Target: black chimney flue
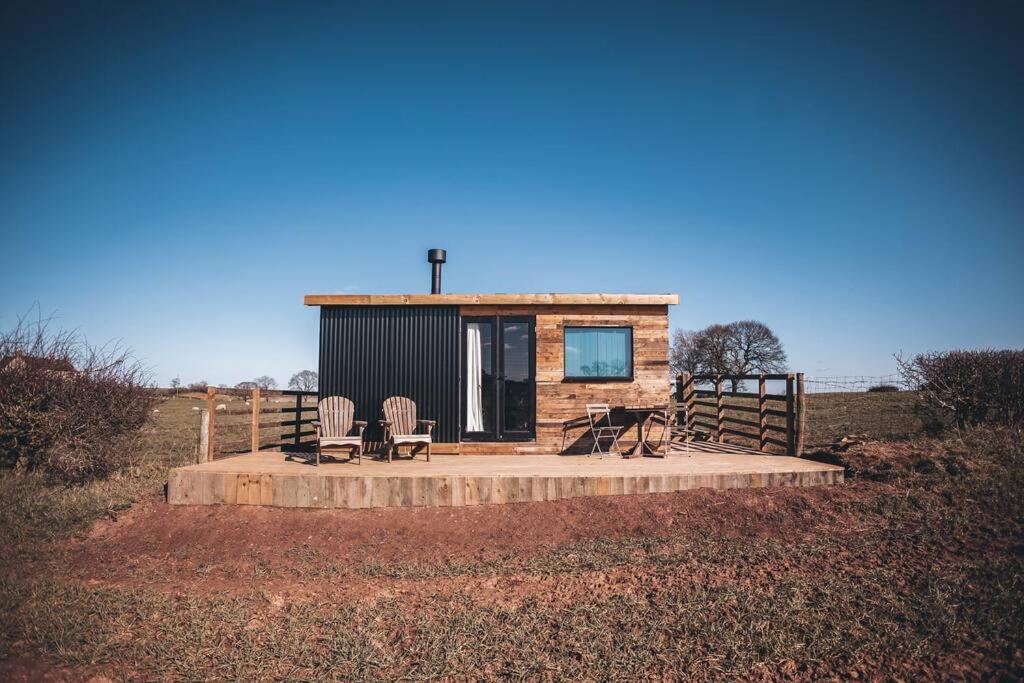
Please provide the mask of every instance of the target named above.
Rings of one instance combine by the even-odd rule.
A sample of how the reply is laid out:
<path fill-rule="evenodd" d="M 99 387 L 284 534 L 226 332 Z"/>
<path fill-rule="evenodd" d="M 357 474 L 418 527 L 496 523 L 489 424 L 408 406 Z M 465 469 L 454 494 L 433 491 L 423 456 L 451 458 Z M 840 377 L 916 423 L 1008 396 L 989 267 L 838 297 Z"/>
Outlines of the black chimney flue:
<path fill-rule="evenodd" d="M 446 260 L 446 251 L 443 249 L 430 249 L 427 253 L 427 259 L 432 265 L 432 279 L 431 294 L 441 294 L 441 266 Z"/>

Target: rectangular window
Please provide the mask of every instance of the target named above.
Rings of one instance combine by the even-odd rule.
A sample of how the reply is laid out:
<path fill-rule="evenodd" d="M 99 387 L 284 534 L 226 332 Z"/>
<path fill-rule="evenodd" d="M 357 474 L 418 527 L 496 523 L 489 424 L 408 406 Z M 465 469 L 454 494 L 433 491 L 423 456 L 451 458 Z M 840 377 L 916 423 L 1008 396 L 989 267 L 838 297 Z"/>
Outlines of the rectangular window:
<path fill-rule="evenodd" d="M 632 327 L 615 328 L 611 327 L 566 327 L 564 331 L 564 346 L 565 378 L 572 380 L 588 380 L 592 379 L 631 380 L 633 375 Z"/>

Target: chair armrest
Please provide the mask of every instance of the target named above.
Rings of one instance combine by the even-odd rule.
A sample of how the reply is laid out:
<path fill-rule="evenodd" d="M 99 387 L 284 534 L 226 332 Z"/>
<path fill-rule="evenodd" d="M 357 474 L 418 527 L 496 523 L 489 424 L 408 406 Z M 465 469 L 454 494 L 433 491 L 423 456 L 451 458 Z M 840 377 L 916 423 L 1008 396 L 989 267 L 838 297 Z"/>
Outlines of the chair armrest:
<path fill-rule="evenodd" d="M 317 438 L 319 438 L 321 431 L 321 422 L 318 420 L 312 420 L 311 423 L 315 431 Z"/>
<path fill-rule="evenodd" d="M 436 425 L 436 421 L 434 420 L 417 420 L 417 422 L 421 424 Z"/>
<path fill-rule="evenodd" d="M 311 423 L 314 427 L 318 428 L 322 425 L 321 424 L 320 420 L 312 420 Z"/>
<path fill-rule="evenodd" d="M 361 421 L 355 420 L 357 421 L 353 421 L 353 425 L 359 427 L 364 428 L 369 424 L 365 421 Z"/>

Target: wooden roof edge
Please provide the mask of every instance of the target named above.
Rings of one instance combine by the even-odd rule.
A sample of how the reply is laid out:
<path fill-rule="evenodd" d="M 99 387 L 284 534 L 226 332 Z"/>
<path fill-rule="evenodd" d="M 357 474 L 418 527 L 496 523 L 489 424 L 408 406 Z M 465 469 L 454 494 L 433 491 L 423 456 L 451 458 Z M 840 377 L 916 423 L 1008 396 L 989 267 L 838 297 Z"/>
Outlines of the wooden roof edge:
<path fill-rule="evenodd" d="M 678 305 L 679 294 L 561 294 L 557 293 L 539 294 L 464 294 L 446 293 L 442 294 L 309 294 L 304 297 L 303 305 L 312 306 L 337 305 L 342 306 L 403 305 Z"/>

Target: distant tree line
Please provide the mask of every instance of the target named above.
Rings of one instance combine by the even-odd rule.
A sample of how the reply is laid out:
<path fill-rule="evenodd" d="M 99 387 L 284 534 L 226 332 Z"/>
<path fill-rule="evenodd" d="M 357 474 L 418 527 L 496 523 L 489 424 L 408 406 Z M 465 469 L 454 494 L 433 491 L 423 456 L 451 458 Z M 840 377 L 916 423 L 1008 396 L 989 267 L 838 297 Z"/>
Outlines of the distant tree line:
<path fill-rule="evenodd" d="M 307 391 L 315 391 L 318 386 L 318 373 L 311 370 L 302 370 L 291 377 L 288 383 L 288 388 L 292 390 Z M 275 390 L 279 385 L 274 378 L 267 375 L 263 375 L 250 380 L 239 382 L 232 388 L 241 391 L 250 391 L 257 388 L 261 390 Z M 189 384 L 184 389 L 189 392 L 206 392 L 210 384 L 203 379 Z M 170 383 L 170 387 L 177 393 L 182 384 L 179 377 L 174 377 Z M 226 385 L 222 385 L 218 388 L 227 389 Z"/>

